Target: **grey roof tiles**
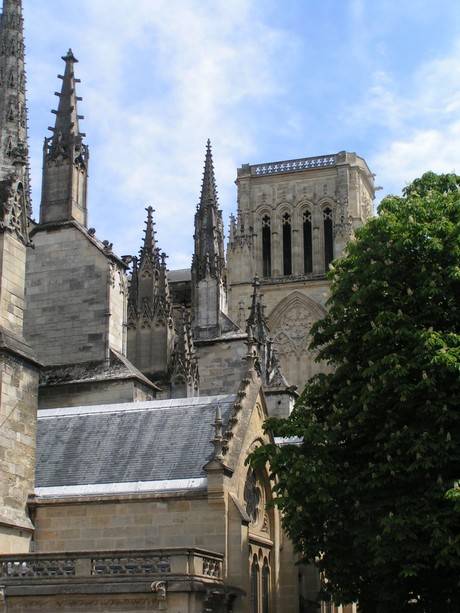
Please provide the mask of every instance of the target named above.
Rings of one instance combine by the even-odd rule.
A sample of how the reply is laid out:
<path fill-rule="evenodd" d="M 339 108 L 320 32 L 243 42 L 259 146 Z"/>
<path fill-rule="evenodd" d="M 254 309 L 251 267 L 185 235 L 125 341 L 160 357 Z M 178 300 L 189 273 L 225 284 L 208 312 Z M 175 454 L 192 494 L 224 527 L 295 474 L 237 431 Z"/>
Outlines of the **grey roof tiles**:
<path fill-rule="evenodd" d="M 235 395 L 194 398 L 60 409 L 40 410 L 38 417 L 38 434 L 36 482 L 37 488 L 174 480 L 201 478 L 206 476 L 203 467 L 213 454 L 214 420 L 217 406 L 220 407 L 224 424 L 227 423 Z"/>

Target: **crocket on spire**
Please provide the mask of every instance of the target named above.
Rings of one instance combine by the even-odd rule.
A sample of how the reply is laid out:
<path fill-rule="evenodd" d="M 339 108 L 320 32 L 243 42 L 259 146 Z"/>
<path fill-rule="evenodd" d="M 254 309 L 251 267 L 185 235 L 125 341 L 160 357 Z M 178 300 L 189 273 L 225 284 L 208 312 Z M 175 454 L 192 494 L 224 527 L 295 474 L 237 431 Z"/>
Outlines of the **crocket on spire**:
<path fill-rule="evenodd" d="M 195 247 L 193 263 L 196 282 L 208 276 L 218 279 L 224 274 L 224 243 L 222 214 L 218 207 L 218 201 L 211 146 L 210 140 L 208 138 L 207 145 L 200 201 L 195 216 Z"/>
<path fill-rule="evenodd" d="M 40 223 L 69 221 L 74 220 L 87 227 L 87 192 L 88 162 L 89 156 L 88 147 L 83 143 L 84 133 L 80 132 L 79 122 L 84 116 L 78 114 L 77 104 L 82 99 L 76 95 L 76 84 L 81 81 L 75 77 L 74 68 L 78 61 L 70 48 L 66 55 L 62 57 L 65 64 L 64 75 L 58 75 L 62 82 L 61 93 L 54 92 L 59 99 L 58 109 L 51 111 L 56 115 L 55 126 L 49 128 L 54 134 L 50 137 L 45 139 L 44 152 L 42 196 Z"/>

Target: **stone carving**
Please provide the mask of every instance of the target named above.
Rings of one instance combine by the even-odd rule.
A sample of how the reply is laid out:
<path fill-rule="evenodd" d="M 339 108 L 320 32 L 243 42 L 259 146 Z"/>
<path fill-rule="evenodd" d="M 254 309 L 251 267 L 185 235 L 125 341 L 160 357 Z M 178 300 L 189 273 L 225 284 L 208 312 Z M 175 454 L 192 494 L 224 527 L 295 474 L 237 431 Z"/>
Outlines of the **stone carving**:
<path fill-rule="evenodd" d="M 261 489 L 258 483 L 256 475 L 254 471 L 251 468 L 248 472 L 244 489 L 244 499 L 247 513 L 253 524 L 257 524 L 260 517 L 262 502 L 262 496 Z"/>
<path fill-rule="evenodd" d="M 310 339 L 310 330 L 315 320 L 314 316 L 307 306 L 299 301 L 296 301 L 287 308 L 282 314 L 277 324 L 273 329 L 274 342 L 279 356 L 286 357 L 292 355 L 299 357 L 306 352 Z"/>
<path fill-rule="evenodd" d="M 167 586 L 165 581 L 156 581 L 151 584 L 151 588 L 154 593 L 157 593 L 159 601 L 160 600 L 166 600 L 166 592 Z"/>
<path fill-rule="evenodd" d="M 108 282 L 110 287 L 115 288 L 115 265 L 113 262 L 109 262 L 108 265 L 107 276 L 108 274 Z"/>
<path fill-rule="evenodd" d="M 6 180 L 0 182 L 0 229 L 7 229 L 14 232 L 23 242 L 28 243 L 27 220 L 27 204 L 23 185 L 17 173 L 13 172 Z"/>
<path fill-rule="evenodd" d="M 269 518 L 267 512 L 264 512 L 263 523 L 261 528 L 261 532 L 263 532 L 269 534 L 270 531 L 269 526 Z"/>
<path fill-rule="evenodd" d="M 205 557 L 207 558 L 203 558 L 203 575 L 209 577 L 215 578 L 217 579 L 221 578 L 221 563 L 218 559 L 210 558 Z"/>

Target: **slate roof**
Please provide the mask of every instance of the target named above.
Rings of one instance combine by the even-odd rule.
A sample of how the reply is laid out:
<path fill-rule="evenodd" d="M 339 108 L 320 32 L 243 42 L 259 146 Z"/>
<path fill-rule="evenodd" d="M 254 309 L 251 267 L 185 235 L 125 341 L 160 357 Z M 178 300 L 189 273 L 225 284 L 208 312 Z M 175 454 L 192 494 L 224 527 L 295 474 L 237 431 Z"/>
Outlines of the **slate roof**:
<path fill-rule="evenodd" d="M 180 480 L 201 479 L 207 476 L 203 468 L 213 455 L 214 422 L 217 405 L 221 409 L 223 423 L 226 424 L 235 399 L 234 395 L 215 396 L 107 405 L 39 410 L 38 416 L 36 487 L 39 496 L 41 488 L 62 488 L 66 486 L 87 486 L 94 484 L 127 484 L 146 482 L 160 482 Z M 90 493 L 83 488 L 81 492 Z M 70 488 L 75 492 L 79 488 Z"/>

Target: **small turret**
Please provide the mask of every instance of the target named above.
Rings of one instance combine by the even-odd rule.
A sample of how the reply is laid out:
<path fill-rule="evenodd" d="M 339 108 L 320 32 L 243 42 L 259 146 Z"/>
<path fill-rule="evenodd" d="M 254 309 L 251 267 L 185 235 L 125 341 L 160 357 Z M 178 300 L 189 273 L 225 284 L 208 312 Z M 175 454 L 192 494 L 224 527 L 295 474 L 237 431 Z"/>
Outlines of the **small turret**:
<path fill-rule="evenodd" d="M 59 75 L 62 80 L 62 88 L 60 93 L 54 93 L 59 99 L 58 111 L 52 111 L 56 116 L 55 126 L 49 128 L 54 134 L 44 141 L 42 198 L 40 216 L 40 223 L 48 223 L 74 220 L 87 227 L 87 186 L 89 150 L 83 142 L 84 133 L 79 131 L 79 121 L 84 117 L 78 114 L 76 103 L 82 99 L 76 95 L 76 83 L 80 82 L 74 75 L 74 66 L 78 61 L 70 48 L 68 52 L 63 58 L 65 65 L 65 71 L 63 76 Z"/>
<path fill-rule="evenodd" d="M 153 208 L 148 206 L 145 234 L 138 261 L 134 258 L 128 301 L 128 358 L 142 373 L 163 386 L 173 351 L 174 341 L 173 311 L 167 275 L 166 255 L 157 248 L 153 218 Z"/>

